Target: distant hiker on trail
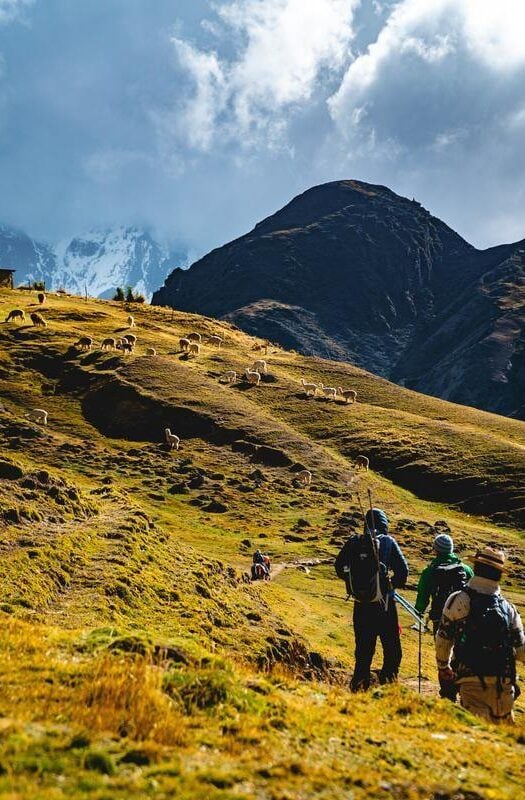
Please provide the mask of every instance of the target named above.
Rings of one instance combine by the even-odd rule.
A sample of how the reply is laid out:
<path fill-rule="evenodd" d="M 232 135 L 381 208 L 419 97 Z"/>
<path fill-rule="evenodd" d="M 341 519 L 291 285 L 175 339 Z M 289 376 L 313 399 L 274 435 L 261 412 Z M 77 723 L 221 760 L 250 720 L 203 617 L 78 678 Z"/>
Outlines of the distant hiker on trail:
<path fill-rule="evenodd" d="M 450 596 L 446 603 L 436 637 L 436 654 L 440 680 L 458 683 L 462 707 L 494 723 L 514 722 L 513 705 L 519 693 L 516 678 L 516 660 L 525 661 L 525 638 L 522 621 L 515 607 L 501 596 L 499 585 L 505 566 L 505 555 L 502 551 L 487 547 L 477 552 L 474 558 L 474 577 L 470 579 L 466 587 Z M 454 670 L 451 666 L 452 653 L 454 660 Z"/>
<path fill-rule="evenodd" d="M 418 612 L 423 615 L 431 599 L 429 617 L 433 626 L 433 633 L 436 634 L 446 601 L 451 594 L 463 588 L 474 575 L 471 567 L 461 562 L 458 556 L 453 553 L 454 547 L 453 539 L 448 534 L 439 534 L 433 541 L 434 558 L 421 574 L 418 585 L 418 592 L 415 607 Z M 448 681 L 440 681 L 440 696 L 455 701 L 457 696 L 458 690 L 455 684 Z"/>
<path fill-rule="evenodd" d="M 263 554 L 259 548 L 253 555 L 252 568 L 251 567 L 252 579 L 254 581 L 259 579 L 270 580 L 271 564 L 269 556 Z"/>
<path fill-rule="evenodd" d="M 388 534 L 388 518 L 381 509 L 372 508 L 365 514 L 365 529 L 363 535 L 353 535 L 347 540 L 336 559 L 335 567 L 338 577 L 345 580 L 348 594 L 354 598 L 353 621 L 355 637 L 355 668 L 351 683 L 351 691 L 367 690 L 370 685 L 371 675 L 370 671 L 378 636 L 383 649 L 383 664 L 379 674 L 379 680 L 382 684 L 396 681 L 402 656 L 396 604 L 392 596 L 395 589 L 404 587 L 408 574 L 408 565 L 395 539 Z"/>

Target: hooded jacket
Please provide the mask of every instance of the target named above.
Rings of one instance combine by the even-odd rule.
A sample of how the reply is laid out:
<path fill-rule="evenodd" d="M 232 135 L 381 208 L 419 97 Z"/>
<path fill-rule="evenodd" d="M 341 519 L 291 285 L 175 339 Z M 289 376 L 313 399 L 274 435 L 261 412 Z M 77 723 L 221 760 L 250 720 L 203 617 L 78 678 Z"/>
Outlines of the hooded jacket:
<path fill-rule="evenodd" d="M 421 614 L 426 610 L 432 594 L 433 586 L 433 572 L 436 567 L 441 565 L 456 564 L 461 564 L 469 580 L 473 575 L 471 567 L 462 562 L 460 558 L 454 553 L 448 553 L 446 554 L 438 554 L 422 572 L 418 584 L 418 592 L 415 607 Z"/>

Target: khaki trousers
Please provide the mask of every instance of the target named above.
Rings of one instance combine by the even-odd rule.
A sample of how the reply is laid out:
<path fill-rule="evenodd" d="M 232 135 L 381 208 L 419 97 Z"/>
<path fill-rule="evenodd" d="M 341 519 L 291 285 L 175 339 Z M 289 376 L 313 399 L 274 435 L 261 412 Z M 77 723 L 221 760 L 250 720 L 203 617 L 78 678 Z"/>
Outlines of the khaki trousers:
<path fill-rule="evenodd" d="M 485 689 L 478 678 L 471 680 L 467 680 L 459 684 L 460 698 L 461 705 L 469 711 L 495 724 L 507 723 L 514 724 L 514 719 L 513 707 L 515 698 L 515 688 L 509 682 L 504 683 L 500 694 L 495 683 L 487 684 Z"/>

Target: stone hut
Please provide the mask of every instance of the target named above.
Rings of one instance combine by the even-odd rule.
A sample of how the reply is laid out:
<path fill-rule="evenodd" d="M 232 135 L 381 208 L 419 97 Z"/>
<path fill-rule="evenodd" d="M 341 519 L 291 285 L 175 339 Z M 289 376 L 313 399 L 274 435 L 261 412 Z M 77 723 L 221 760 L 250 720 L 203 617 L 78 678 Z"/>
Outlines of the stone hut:
<path fill-rule="evenodd" d="M 14 277 L 15 270 L 0 267 L 0 287 L 14 289 Z"/>

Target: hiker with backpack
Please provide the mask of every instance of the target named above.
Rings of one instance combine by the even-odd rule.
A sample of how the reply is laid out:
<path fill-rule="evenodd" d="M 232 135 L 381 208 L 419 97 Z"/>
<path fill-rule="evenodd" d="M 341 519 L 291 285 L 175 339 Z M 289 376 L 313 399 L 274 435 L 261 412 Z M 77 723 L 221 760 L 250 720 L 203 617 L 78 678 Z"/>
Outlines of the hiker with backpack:
<path fill-rule="evenodd" d="M 368 689 L 371 681 L 371 667 L 378 636 L 383 649 L 383 664 L 379 674 L 379 683 L 396 682 L 402 657 L 397 609 L 393 596 L 394 590 L 405 585 L 408 574 L 407 563 L 395 539 L 388 534 L 388 518 L 382 509 L 371 508 L 366 512 L 364 533 L 351 536 L 344 545 L 336 559 L 335 567 L 338 577 L 345 580 L 348 595 L 354 597 L 353 621 L 355 640 L 355 666 L 350 689 L 355 692 Z"/>
<path fill-rule="evenodd" d="M 430 601 L 429 618 L 432 624 L 435 637 L 445 604 L 449 596 L 463 588 L 473 576 L 473 572 L 470 566 L 464 564 L 454 552 L 453 538 L 446 534 L 438 534 L 433 541 L 434 558 L 421 574 L 417 589 L 416 609 L 422 617 Z M 455 684 L 448 681 L 440 681 L 440 696 L 455 701 L 457 696 L 458 690 Z"/>
<path fill-rule="evenodd" d="M 519 693 L 516 674 L 516 660 L 525 661 L 525 638 L 522 621 L 516 608 L 501 596 L 499 585 L 505 566 L 505 553 L 487 546 L 477 552 L 474 558 L 474 575 L 463 589 L 451 595 L 446 602 L 436 637 L 436 655 L 440 680 L 458 684 L 461 705 L 468 710 L 494 723 L 514 722 L 513 705 Z M 451 667 L 451 655 L 454 660 Z"/>

